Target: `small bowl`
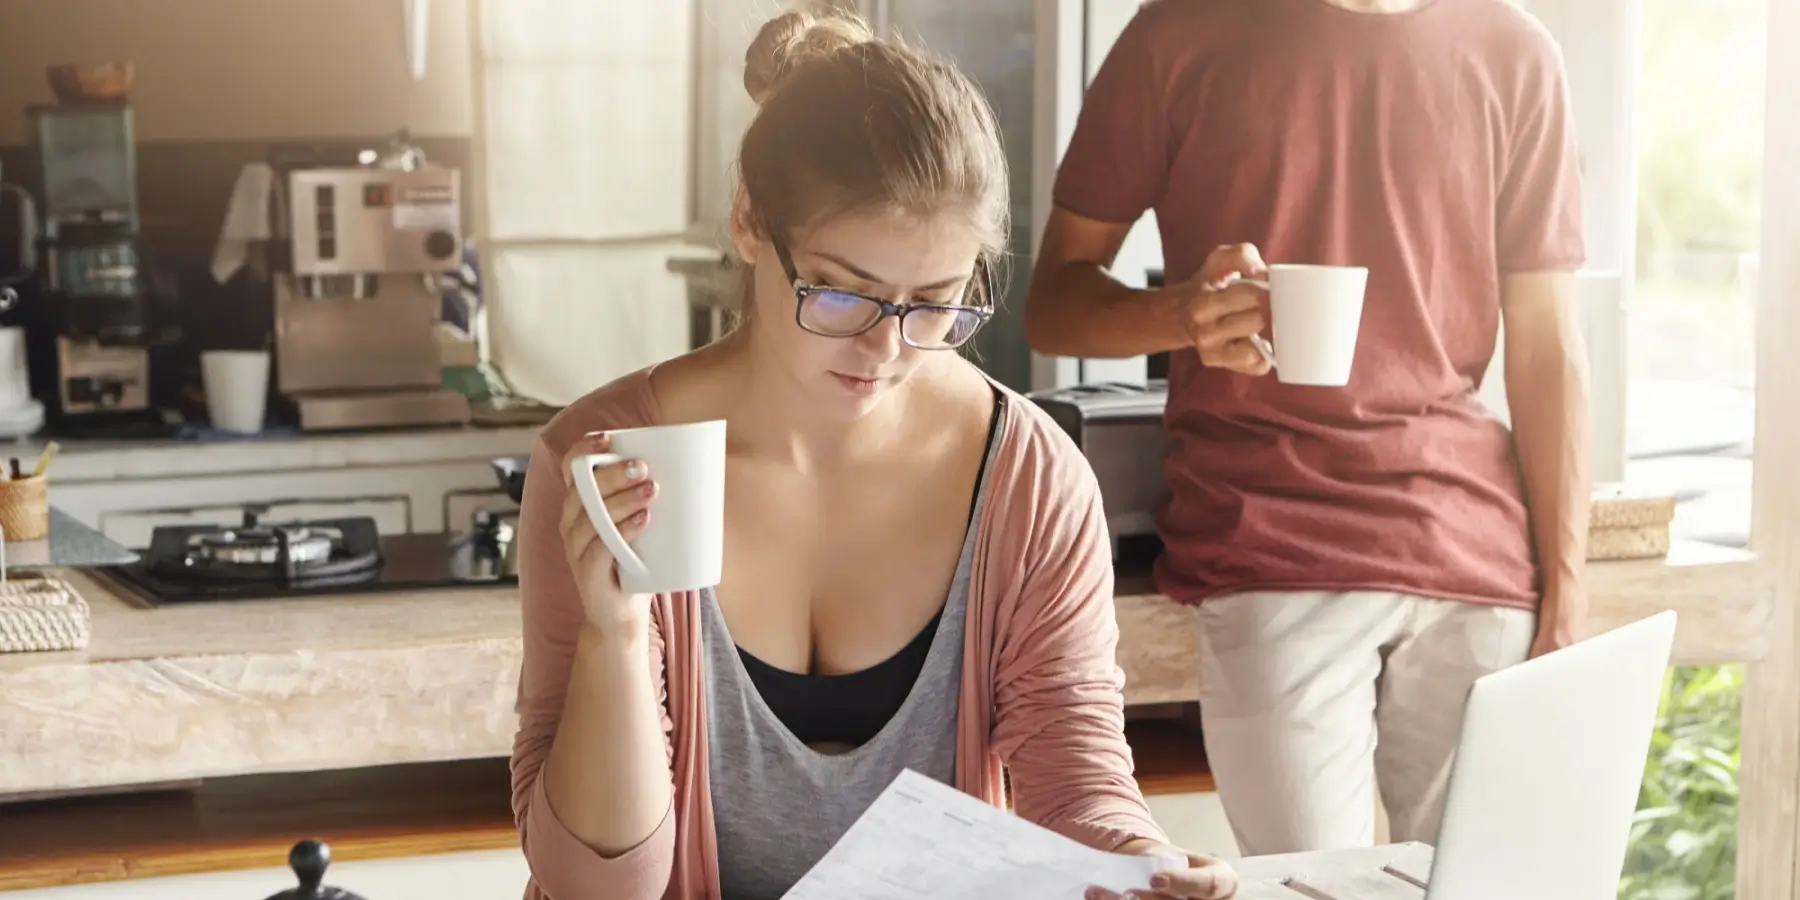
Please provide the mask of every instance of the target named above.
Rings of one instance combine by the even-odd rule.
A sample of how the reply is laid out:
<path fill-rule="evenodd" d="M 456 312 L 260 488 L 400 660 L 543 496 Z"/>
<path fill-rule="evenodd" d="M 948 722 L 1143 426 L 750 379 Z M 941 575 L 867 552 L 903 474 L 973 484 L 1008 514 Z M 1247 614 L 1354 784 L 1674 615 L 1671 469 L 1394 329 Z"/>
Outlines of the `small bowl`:
<path fill-rule="evenodd" d="M 133 81 L 134 67 L 131 61 L 119 62 L 58 64 L 46 66 L 46 75 L 53 92 L 59 102 L 70 103 L 116 101 L 126 97 Z"/>

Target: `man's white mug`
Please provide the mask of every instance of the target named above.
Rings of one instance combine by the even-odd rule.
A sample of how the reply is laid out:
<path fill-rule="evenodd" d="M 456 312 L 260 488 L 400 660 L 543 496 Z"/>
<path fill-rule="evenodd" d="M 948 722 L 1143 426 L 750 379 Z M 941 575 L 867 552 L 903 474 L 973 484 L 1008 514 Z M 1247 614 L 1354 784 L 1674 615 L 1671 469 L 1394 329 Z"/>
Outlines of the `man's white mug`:
<path fill-rule="evenodd" d="M 1251 341 L 1275 369 L 1278 380 L 1291 385 L 1340 386 L 1348 384 L 1354 361 L 1368 272 L 1364 267 L 1278 264 L 1269 266 L 1268 279 L 1240 279 L 1269 291 L 1272 314 L 1273 347 L 1257 335 Z"/>
<path fill-rule="evenodd" d="M 666 594 L 717 586 L 722 575 L 726 424 L 722 419 L 695 423 L 608 431 L 612 452 L 584 455 L 570 461 L 572 479 L 593 527 L 616 561 L 621 588 L 632 594 Z M 631 460 L 643 460 L 658 489 L 646 527 L 636 540 L 627 544 L 607 510 L 593 470 Z"/>

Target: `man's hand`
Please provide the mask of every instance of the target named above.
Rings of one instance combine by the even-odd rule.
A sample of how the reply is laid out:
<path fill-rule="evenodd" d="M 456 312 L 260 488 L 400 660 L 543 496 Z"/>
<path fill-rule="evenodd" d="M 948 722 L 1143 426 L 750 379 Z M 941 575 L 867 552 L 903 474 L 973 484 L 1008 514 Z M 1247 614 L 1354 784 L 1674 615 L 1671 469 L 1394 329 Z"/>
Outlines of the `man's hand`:
<path fill-rule="evenodd" d="M 1132 855 L 1184 858 L 1188 859 L 1188 868 L 1158 872 L 1152 879 L 1151 891 L 1130 891 L 1122 896 L 1101 888 L 1091 888 L 1086 894 L 1086 900 L 1227 900 L 1236 894 L 1238 882 L 1237 874 L 1227 863 L 1211 857 L 1190 853 L 1157 841 L 1136 839 L 1120 847 L 1116 852 Z"/>
<path fill-rule="evenodd" d="M 1257 286 L 1242 283 L 1237 279 L 1266 277 L 1267 269 L 1256 247 L 1248 243 L 1218 247 L 1210 253 L 1198 274 L 1182 287 L 1188 293 L 1182 304 L 1183 323 L 1203 363 L 1212 367 L 1258 376 L 1268 373 L 1271 366 L 1250 340 L 1266 326 L 1262 301 L 1263 291 Z"/>
<path fill-rule="evenodd" d="M 1536 635 L 1528 656 L 1532 659 L 1576 643 L 1585 636 L 1587 612 L 1586 600 L 1579 589 L 1562 588 L 1545 594 L 1539 613 Z"/>

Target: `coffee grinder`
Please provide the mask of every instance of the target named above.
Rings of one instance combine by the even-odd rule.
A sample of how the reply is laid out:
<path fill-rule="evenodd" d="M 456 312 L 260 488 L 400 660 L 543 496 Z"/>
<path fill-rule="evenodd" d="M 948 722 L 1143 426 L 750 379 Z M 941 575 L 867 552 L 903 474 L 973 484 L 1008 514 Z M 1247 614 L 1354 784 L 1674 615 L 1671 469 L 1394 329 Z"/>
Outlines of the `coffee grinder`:
<path fill-rule="evenodd" d="M 28 110 L 40 157 L 43 190 L 41 275 L 50 308 L 48 317 L 54 337 L 53 409 L 58 420 L 74 430 L 155 425 L 150 389 L 150 347 L 155 341 L 155 325 L 144 265 L 137 196 L 132 110 L 127 102 L 112 101 L 31 106 Z"/>
<path fill-rule="evenodd" d="M 459 266 L 463 249 L 459 171 L 410 158 L 404 165 L 323 166 L 291 169 L 279 179 L 278 215 L 291 245 L 288 264 L 273 276 L 276 381 L 279 393 L 297 409 L 299 426 L 307 431 L 464 424 L 472 417 L 467 397 L 445 388 L 436 334 L 442 302 L 441 277 Z"/>

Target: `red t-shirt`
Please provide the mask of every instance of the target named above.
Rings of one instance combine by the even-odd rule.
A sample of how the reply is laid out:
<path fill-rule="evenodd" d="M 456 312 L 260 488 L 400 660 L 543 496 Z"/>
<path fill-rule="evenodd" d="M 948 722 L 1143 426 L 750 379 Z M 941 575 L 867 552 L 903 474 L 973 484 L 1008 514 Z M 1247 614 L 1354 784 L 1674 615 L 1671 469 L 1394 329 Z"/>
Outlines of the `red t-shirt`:
<path fill-rule="evenodd" d="M 1353 373 L 1345 388 L 1294 386 L 1206 367 L 1192 352 L 1173 354 L 1167 423 L 1176 441 L 1166 472 L 1173 499 L 1158 521 L 1167 548 L 1156 569 L 1162 591 L 1185 602 L 1242 590 L 1389 590 L 1442 598 L 1533 608 L 1539 594 L 1520 476 L 1508 429 L 1482 405 L 1476 393 L 1496 347 L 1501 273 L 1575 269 L 1584 261 L 1577 157 L 1560 52 L 1540 24 L 1503 0 L 1434 0 L 1400 14 L 1358 14 L 1319 0 L 1151 0 L 1126 28 L 1089 89 L 1055 187 L 1057 205 L 1097 221 L 1128 222 L 1155 208 L 1170 284 L 1192 277 L 1215 246 L 1249 241 L 1273 262 L 1362 265 L 1370 272 Z"/>

